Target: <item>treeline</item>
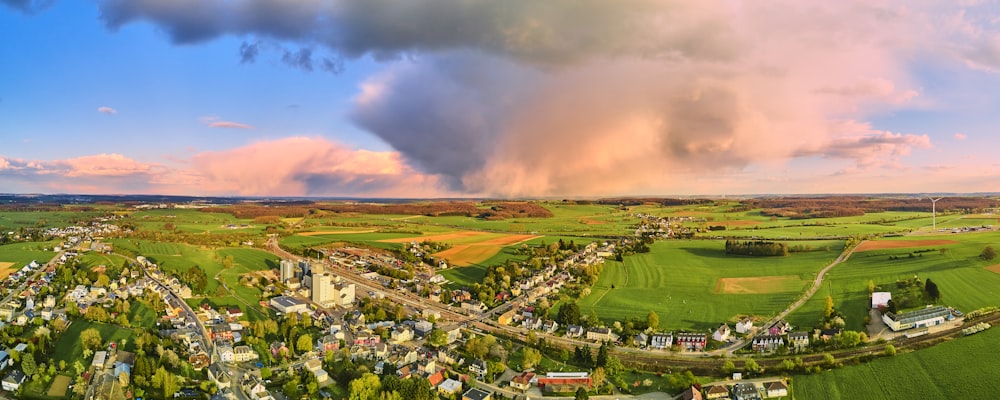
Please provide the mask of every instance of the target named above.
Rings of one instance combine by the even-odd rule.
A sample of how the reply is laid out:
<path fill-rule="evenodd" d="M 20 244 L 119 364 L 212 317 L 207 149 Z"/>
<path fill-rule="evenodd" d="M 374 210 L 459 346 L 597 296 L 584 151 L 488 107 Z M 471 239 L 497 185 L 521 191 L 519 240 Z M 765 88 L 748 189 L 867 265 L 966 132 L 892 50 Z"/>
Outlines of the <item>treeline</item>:
<path fill-rule="evenodd" d="M 238 218 L 245 219 L 255 219 L 263 217 L 295 218 L 302 217 L 314 212 L 315 208 L 302 205 L 283 205 L 269 206 L 254 204 L 236 204 L 238 205 L 215 207 L 209 207 L 200 209 L 201 212 L 230 214 Z"/>
<path fill-rule="evenodd" d="M 902 198 L 884 198 L 864 196 L 831 196 L 827 197 L 794 197 L 763 199 L 750 199 L 745 202 L 754 208 L 766 209 L 765 214 L 783 217 L 819 218 L 830 217 L 858 216 L 868 213 L 891 211 L 905 211 L 932 212 L 932 203 L 928 199 L 916 197 Z M 1000 206 L 1000 201 L 994 198 L 978 197 L 943 197 L 937 203 L 936 208 L 939 212 L 948 211 L 976 212 Z"/>
<path fill-rule="evenodd" d="M 554 216 L 550 211 L 534 202 L 513 202 L 509 201 L 483 202 L 489 208 L 479 208 L 475 202 L 462 201 L 450 202 L 411 203 L 393 204 L 377 204 L 363 203 L 353 204 L 328 204 L 318 206 L 321 210 L 339 213 L 390 214 L 437 216 L 458 216 L 475 217 L 493 220 L 513 218 L 545 218 Z"/>
<path fill-rule="evenodd" d="M 689 205 L 710 204 L 714 203 L 716 201 L 710 199 L 696 198 L 689 199 L 669 198 L 609 198 L 605 199 L 596 200 L 596 204 L 634 206 L 652 204 L 652 205 L 673 206 Z"/>
<path fill-rule="evenodd" d="M 767 241 L 745 241 L 727 240 L 725 244 L 725 250 L 726 254 L 757 256 L 787 256 L 790 252 L 789 246 L 784 243 Z"/>

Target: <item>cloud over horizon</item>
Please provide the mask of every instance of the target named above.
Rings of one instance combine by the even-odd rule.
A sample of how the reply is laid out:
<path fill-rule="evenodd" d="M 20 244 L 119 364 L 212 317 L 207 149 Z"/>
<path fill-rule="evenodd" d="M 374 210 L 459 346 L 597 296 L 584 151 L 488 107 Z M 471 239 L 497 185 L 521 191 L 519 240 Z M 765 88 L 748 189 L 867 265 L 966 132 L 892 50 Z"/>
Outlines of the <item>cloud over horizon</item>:
<path fill-rule="evenodd" d="M 966 139 L 954 126 L 944 133 L 886 126 L 879 119 L 900 112 L 941 107 L 940 99 L 932 98 L 915 64 L 926 60 L 983 75 L 1000 72 L 1000 36 L 994 15 L 983 11 L 990 5 L 849 0 L 844 2 L 627 0 L 476 1 L 458 0 L 305 0 L 290 2 L 251 0 L 97 0 L 101 24 L 113 31 L 135 23 L 151 23 L 176 45 L 194 45 L 225 38 L 240 46 L 232 51 L 233 65 L 264 61 L 302 71 L 341 73 L 359 59 L 375 61 L 341 116 L 393 151 L 354 149 L 320 137 L 295 136 L 261 141 L 183 158 L 185 168 L 170 168 L 178 178 L 172 181 L 156 164 L 145 170 L 111 154 L 99 155 L 107 169 L 88 168 L 90 159 L 37 164 L 62 177 L 74 171 L 88 177 L 146 175 L 155 188 L 176 184 L 223 193 L 318 195 L 344 193 L 384 194 L 451 193 L 514 197 L 726 192 L 733 190 L 797 191 L 810 185 L 798 170 L 830 178 L 862 175 L 892 177 L 918 167 L 912 159 L 936 151 L 940 142 Z M 199 120 L 210 128 L 257 129 L 252 125 L 211 116 Z M 1 171 L 30 171 L 29 165 L 7 160 Z M 16 10 L 45 2 L 2 0 Z M 102 105 L 98 112 L 112 114 L 117 111 Z M 254 132 L 274 137 L 264 127 Z"/>

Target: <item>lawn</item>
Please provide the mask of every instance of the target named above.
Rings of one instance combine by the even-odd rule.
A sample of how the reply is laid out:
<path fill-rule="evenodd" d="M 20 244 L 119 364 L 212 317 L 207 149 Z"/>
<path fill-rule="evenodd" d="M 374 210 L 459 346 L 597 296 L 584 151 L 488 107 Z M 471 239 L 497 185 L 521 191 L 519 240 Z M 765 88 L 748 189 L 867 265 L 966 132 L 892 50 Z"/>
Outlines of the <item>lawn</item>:
<path fill-rule="evenodd" d="M 20 268 L 34 260 L 42 264 L 46 263 L 58 253 L 50 251 L 54 246 L 58 244 L 58 241 L 50 241 L 48 242 L 25 242 L 9 244 L 0 246 L 0 262 L 7 262 L 14 263 L 13 267 Z"/>
<path fill-rule="evenodd" d="M 991 329 L 985 332 L 961 338 L 929 348 L 888 358 L 880 358 L 870 363 L 825 372 L 815 375 L 798 376 L 794 378 L 796 398 L 813 400 L 866 399 L 979 399 L 995 398 L 997 391 L 996 382 L 1000 381 L 1000 370 L 991 367 L 992 361 L 989 355 L 995 353 L 995 345 L 1000 339 L 1000 329 Z"/>
<path fill-rule="evenodd" d="M 624 262 L 608 261 L 592 293 L 580 301 L 581 312 L 586 315 L 593 311 L 602 319 L 609 321 L 630 317 L 644 318 L 651 309 L 659 315 L 662 328 L 708 330 L 742 315 L 770 316 L 780 312 L 796 299 L 809 285 L 816 273 L 840 254 L 842 244 L 835 241 L 801 242 L 821 250 L 795 254 L 785 257 L 750 257 L 725 255 L 723 241 L 700 240 L 696 241 L 667 241 L 654 243 L 650 253 L 626 257 Z M 742 291 L 756 291 L 769 293 L 726 293 L 720 285 L 721 278 L 739 278 L 735 282 L 749 285 L 756 280 L 762 285 Z"/>
<path fill-rule="evenodd" d="M 254 287 L 248 287 L 239 283 L 240 278 L 247 275 L 256 276 L 260 275 L 250 275 L 262 271 L 269 271 L 278 267 L 279 258 L 272 254 L 261 250 L 242 248 L 230 248 L 217 250 L 220 257 L 232 256 L 234 261 L 232 268 L 222 270 L 220 277 L 225 280 L 229 289 L 243 300 L 259 309 L 257 305 L 261 298 L 262 292 Z M 247 308 L 242 303 L 240 308 Z"/>
<path fill-rule="evenodd" d="M 81 332 L 89 328 L 95 328 L 101 333 L 101 337 L 105 343 L 127 339 L 125 349 L 131 351 L 130 348 L 134 348 L 133 339 L 134 334 L 132 330 L 126 329 L 113 325 L 97 323 L 75 318 L 67 330 L 59 339 L 51 356 L 54 361 L 65 360 L 68 365 L 73 365 L 74 360 L 79 360 L 85 365 L 89 365 L 91 360 L 83 358 L 83 348 L 80 340 Z M 138 305 L 133 305 L 134 310 Z"/>
<path fill-rule="evenodd" d="M 789 322 L 794 326 L 811 327 L 818 320 L 827 296 L 832 296 L 836 308 L 846 315 L 847 329 L 861 330 L 870 305 L 868 290 L 869 279 L 877 284 L 890 283 L 916 276 L 923 280 L 930 279 L 937 284 L 942 295 L 941 303 L 966 311 L 990 305 L 1000 305 L 1000 274 L 993 273 L 985 268 L 997 263 L 980 260 L 978 255 L 986 245 L 1000 243 L 1000 233 L 968 233 L 943 236 L 922 235 L 914 237 L 888 238 L 883 240 L 895 242 L 932 243 L 927 240 L 948 240 L 959 241 L 954 244 L 883 249 L 856 253 L 846 262 L 833 268 L 828 274 L 821 288 L 808 302 L 788 317 Z M 891 292 L 892 287 L 882 288 Z"/>
<path fill-rule="evenodd" d="M 205 291 L 213 294 L 218 286 L 218 282 L 212 278 L 222 269 L 222 258 L 214 250 L 178 243 L 155 242 L 142 240 L 117 239 L 112 242 L 118 249 L 130 251 L 146 257 L 158 265 L 165 273 L 181 275 L 193 266 L 197 266 L 205 271 L 208 278 Z"/>

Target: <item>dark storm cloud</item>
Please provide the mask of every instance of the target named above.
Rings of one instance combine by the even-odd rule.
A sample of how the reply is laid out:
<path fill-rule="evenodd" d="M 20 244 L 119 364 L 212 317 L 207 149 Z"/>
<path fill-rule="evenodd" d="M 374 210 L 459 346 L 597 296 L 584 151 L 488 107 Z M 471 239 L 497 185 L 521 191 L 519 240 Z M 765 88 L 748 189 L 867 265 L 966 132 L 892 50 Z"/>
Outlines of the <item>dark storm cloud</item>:
<path fill-rule="evenodd" d="M 669 57 L 711 59 L 730 59 L 736 49 L 727 28 L 716 22 L 687 18 L 664 11 L 675 6 L 661 1 L 636 0 L 618 1 L 590 0 L 581 1 L 561 0 L 540 1 L 528 0 L 494 1 L 444 0 L 346 0 L 336 1 L 302 0 L 293 2 L 275 1 L 183 0 L 103 0 L 100 4 L 102 20 L 113 29 L 135 21 L 150 21 L 164 29 L 176 44 L 198 43 L 224 35 L 251 36 L 325 46 L 329 51 L 348 58 L 370 55 L 378 59 L 393 59 L 405 54 L 460 49 L 477 49 L 518 59 L 546 63 L 566 63 L 596 55 L 639 54 L 649 57 Z M 645 36 L 655 30 L 667 35 Z"/>
<path fill-rule="evenodd" d="M 0 0 L 0 4 L 21 12 L 27 14 L 34 14 L 47 8 L 53 4 L 54 0 Z"/>

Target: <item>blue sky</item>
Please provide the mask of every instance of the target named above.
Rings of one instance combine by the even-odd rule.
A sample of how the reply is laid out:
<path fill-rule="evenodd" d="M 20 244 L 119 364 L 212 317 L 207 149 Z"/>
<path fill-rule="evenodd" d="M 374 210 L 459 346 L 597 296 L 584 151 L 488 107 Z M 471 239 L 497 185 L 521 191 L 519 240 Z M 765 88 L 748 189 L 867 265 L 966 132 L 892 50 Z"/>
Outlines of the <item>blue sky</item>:
<path fill-rule="evenodd" d="M 1000 119 L 1000 31 L 994 2 L 939 5 L 850 2 L 815 7 L 795 2 L 723 2 L 716 4 L 645 2 L 494 2 L 309 0 L 293 3 L 209 0 L 195 2 L 148 0 L 56 1 L 46 8 L 25 0 L 2 0 L 0 8 L 0 162 L 0 192 L 162 193 L 219 195 L 428 196 L 575 196 L 972 191 L 1000 191 L 1000 163 L 995 161 Z"/>

